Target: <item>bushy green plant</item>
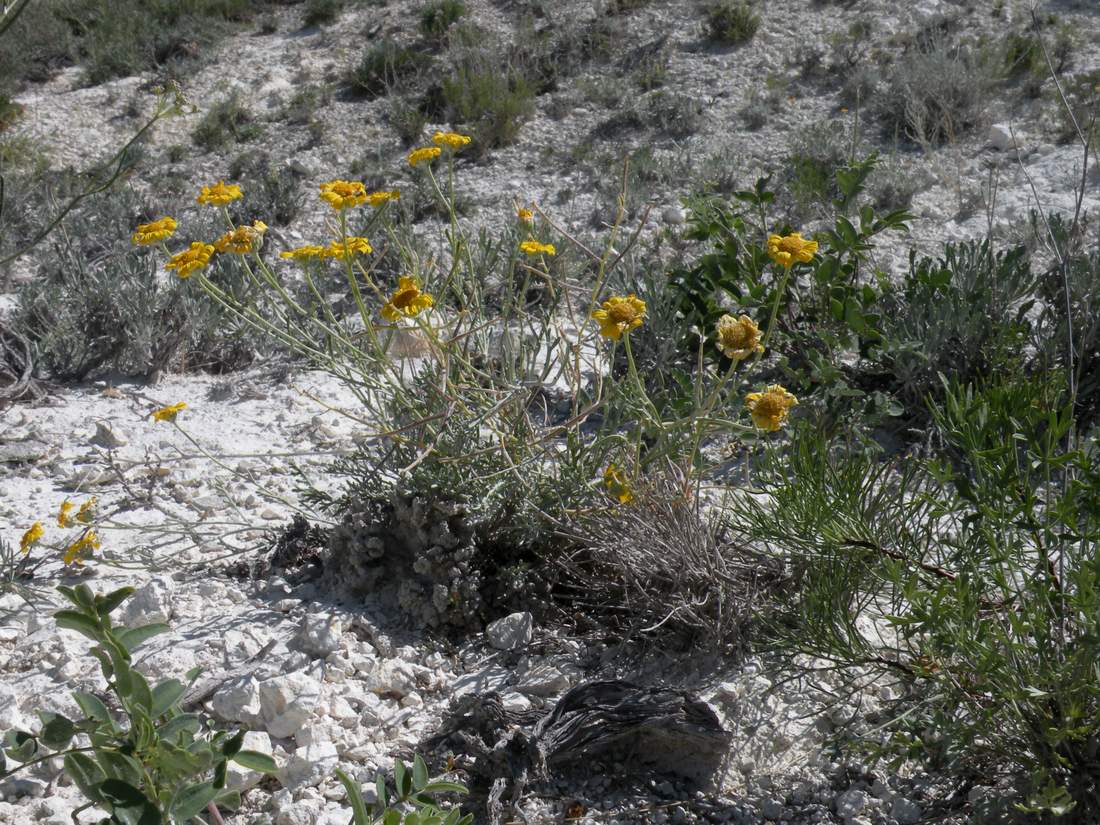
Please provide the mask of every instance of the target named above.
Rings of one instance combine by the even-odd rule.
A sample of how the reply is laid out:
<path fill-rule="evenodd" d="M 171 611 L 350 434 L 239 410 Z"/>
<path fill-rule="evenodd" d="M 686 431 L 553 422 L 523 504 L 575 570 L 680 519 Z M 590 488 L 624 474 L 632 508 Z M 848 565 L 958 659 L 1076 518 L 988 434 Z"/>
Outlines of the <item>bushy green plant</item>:
<path fill-rule="evenodd" d="M 80 380 L 110 368 L 126 374 L 154 377 L 169 367 L 220 371 L 248 365 L 258 351 L 256 338 L 250 338 L 232 317 L 207 301 L 199 301 L 177 280 L 165 280 L 160 271 L 161 263 L 148 251 L 133 248 L 125 239 L 136 223 L 133 217 L 147 208 L 126 191 L 100 196 L 66 220 L 65 230 L 52 241 L 53 254 L 38 278 L 25 284 L 19 292 L 14 325 L 36 346 L 40 367 L 62 380 Z M 242 298 L 248 291 L 244 272 L 230 269 L 226 287 Z"/>
<path fill-rule="evenodd" d="M 460 808 L 443 809 L 432 797 L 445 793 L 467 794 L 467 788 L 460 783 L 430 778 L 426 764 L 417 754 L 411 768 L 399 760 L 395 764 L 392 794 L 387 786 L 386 779 L 382 774 L 377 775 L 374 788 L 375 800 L 367 803 L 358 784 L 341 769 L 335 772 L 346 790 L 353 815 L 351 825 L 471 825 L 473 814 L 462 815 Z"/>
<path fill-rule="evenodd" d="M 344 8 L 344 0 L 307 0 L 303 13 L 302 20 L 304 26 L 315 26 L 335 22 Z"/>
<path fill-rule="evenodd" d="M 233 810 L 241 804 L 239 791 L 225 789 L 227 764 L 232 761 L 249 769 L 273 774 L 277 769 L 273 759 L 266 754 L 241 749 L 244 734 L 206 729 L 200 716 L 182 711 L 180 704 L 200 670 L 191 670 L 183 679 L 169 678 L 152 685 L 133 666 L 133 651 L 146 640 L 170 629 L 163 622 L 128 628 L 114 625 L 110 616 L 134 591 L 129 587 L 99 596 L 84 585 L 57 588 L 73 607 L 53 614 L 60 629 L 78 632 L 93 642 L 90 651 L 99 661 L 103 677 L 120 710 L 113 713 L 99 696 L 78 690 L 72 695 L 84 718 L 73 720 L 54 712 L 39 712 L 43 724 L 37 733 L 18 730 L 6 731 L 0 756 L 0 777 L 10 775 L 21 768 L 6 769 L 8 759 L 23 766 L 62 757 L 65 772 L 88 801 L 79 811 L 95 806 L 109 814 L 102 822 L 112 825 L 177 825 L 204 821 L 198 816 L 214 805 Z"/>
<path fill-rule="evenodd" d="M 463 17 L 467 14 L 466 5 L 460 0 L 435 0 L 421 9 L 419 27 L 422 34 L 428 39 L 434 42 L 441 42 L 445 40 L 449 29 Z"/>
<path fill-rule="evenodd" d="M 509 145 L 517 139 L 523 124 L 534 112 L 535 90 L 525 75 L 506 65 L 501 65 L 487 54 L 470 50 L 441 82 L 442 98 L 449 120 L 466 128 L 475 140 L 476 152 L 481 153 L 493 148 Z"/>
<path fill-rule="evenodd" d="M 750 41 L 760 26 L 760 17 L 751 4 L 745 0 L 715 0 L 705 9 L 709 34 L 711 39 L 724 45 L 739 45 Z"/>
<path fill-rule="evenodd" d="M 232 94 L 215 102 L 192 131 L 192 139 L 196 146 L 207 152 L 224 149 L 236 143 L 254 140 L 262 134 L 263 129 L 255 116 L 247 107 L 238 92 L 234 90 Z"/>
<path fill-rule="evenodd" d="M 1075 821 L 1087 822 L 1100 804 L 1100 776 L 1094 755 L 1100 744 L 1100 688 L 1094 674 L 1100 650 L 1100 545 L 1100 465 L 1094 443 L 1079 439 L 1063 375 L 1028 376 L 1004 371 L 964 385 L 947 379 L 942 401 L 931 406 L 937 449 L 887 462 L 829 441 L 811 428 L 800 431 L 789 453 L 770 456 L 753 474 L 757 496 L 736 497 L 731 514 L 742 534 L 783 555 L 799 584 L 799 599 L 774 626 L 786 659 L 793 651 L 832 663 L 854 691 L 863 683 L 898 684 L 897 699 L 887 703 L 885 734 L 862 743 L 880 755 L 921 760 L 956 777 L 1007 777 L 1025 792 L 1024 807 L 1056 815 L 1073 809 Z"/>
<path fill-rule="evenodd" d="M 426 68 L 431 59 L 421 51 L 414 48 L 401 45 L 391 39 L 387 38 L 370 46 L 359 62 L 348 74 L 347 82 L 352 91 L 370 98 L 379 97 L 388 93 L 391 88 L 408 80 Z"/>

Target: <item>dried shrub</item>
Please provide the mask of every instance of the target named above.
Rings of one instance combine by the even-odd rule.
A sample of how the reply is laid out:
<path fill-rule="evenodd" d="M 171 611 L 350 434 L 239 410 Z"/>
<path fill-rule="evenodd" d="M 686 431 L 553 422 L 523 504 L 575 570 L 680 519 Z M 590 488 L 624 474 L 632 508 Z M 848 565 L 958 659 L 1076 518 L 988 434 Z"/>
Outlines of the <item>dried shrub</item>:
<path fill-rule="evenodd" d="M 670 468 L 666 474 L 655 474 L 633 491 L 635 499 L 627 504 L 604 507 L 577 518 L 568 531 L 580 548 L 561 560 L 571 608 L 626 637 L 656 638 L 669 647 L 686 650 L 698 645 L 737 644 L 765 597 L 783 584 L 783 568 L 773 557 L 745 548 L 729 537 L 720 521 L 699 510 L 699 503 L 681 475 Z"/>

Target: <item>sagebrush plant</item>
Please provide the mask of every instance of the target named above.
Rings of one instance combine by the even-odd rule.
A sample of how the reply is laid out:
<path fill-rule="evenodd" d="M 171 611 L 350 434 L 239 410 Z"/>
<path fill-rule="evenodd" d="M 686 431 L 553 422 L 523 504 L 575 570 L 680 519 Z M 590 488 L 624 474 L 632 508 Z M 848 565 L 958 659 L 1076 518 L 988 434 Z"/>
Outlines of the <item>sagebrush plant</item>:
<path fill-rule="evenodd" d="M 761 19 L 754 7 L 748 0 L 712 0 L 706 9 L 707 26 L 711 39 L 725 45 L 739 45 L 750 41 L 759 27 Z"/>
<path fill-rule="evenodd" d="M 170 630 L 166 624 L 156 623 L 130 628 L 114 625 L 110 616 L 134 591 L 130 586 L 99 596 L 84 585 L 57 588 L 73 607 L 54 613 L 59 628 L 78 632 L 94 643 L 89 652 L 99 660 L 102 675 L 117 707 L 113 712 L 99 695 L 76 690 L 72 696 L 84 718 L 73 720 L 57 713 L 40 711 L 42 726 L 38 732 L 7 730 L 0 760 L 0 777 L 11 775 L 26 766 L 61 757 L 65 773 L 88 801 L 72 814 L 94 807 L 108 814 L 102 822 L 116 825 L 205 822 L 199 815 L 219 807 L 234 810 L 240 805 L 240 792 L 226 788 L 226 770 L 230 761 L 259 772 L 276 773 L 277 767 L 270 755 L 241 749 L 244 733 L 209 729 L 199 715 L 183 711 L 181 704 L 191 683 L 200 675 L 197 668 L 180 678 L 167 678 L 153 685 L 133 666 L 133 651 L 147 639 Z M 20 765 L 8 770 L 6 759 Z"/>

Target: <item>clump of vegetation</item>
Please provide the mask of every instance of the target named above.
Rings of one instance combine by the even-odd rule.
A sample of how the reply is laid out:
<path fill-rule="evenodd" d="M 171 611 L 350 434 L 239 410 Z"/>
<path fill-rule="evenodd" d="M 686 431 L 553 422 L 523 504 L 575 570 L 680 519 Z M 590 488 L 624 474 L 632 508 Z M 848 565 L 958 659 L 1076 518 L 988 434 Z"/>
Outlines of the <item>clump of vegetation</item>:
<path fill-rule="evenodd" d="M 471 133 L 477 153 L 513 143 L 517 138 L 523 124 L 534 112 L 535 89 L 526 75 L 520 70 L 500 61 L 500 57 L 479 49 L 469 48 L 460 53 L 453 68 L 442 80 L 440 97 L 447 120 L 460 125 Z"/>
<path fill-rule="evenodd" d="M 422 35 L 430 41 L 440 43 L 444 41 L 450 28 L 467 14 L 466 5 L 460 0 L 435 0 L 421 9 L 419 27 Z"/>
<path fill-rule="evenodd" d="M 421 51 L 411 47 L 401 45 L 392 39 L 387 38 L 369 47 L 358 64 L 350 72 L 347 79 L 348 84 L 353 92 L 371 98 L 383 96 L 392 88 L 414 77 L 430 64 L 430 58 Z"/>
<path fill-rule="evenodd" d="M 755 10 L 752 4 L 746 0 L 715 0 L 705 9 L 709 36 L 713 41 L 725 45 L 741 45 L 750 41 L 758 30 L 760 23 L 760 16 Z"/>
<path fill-rule="evenodd" d="M 231 94 L 214 103 L 193 130 L 192 139 L 196 146 L 207 152 L 224 149 L 237 143 L 254 140 L 262 134 L 263 128 L 253 113 L 247 108 L 242 100 L 239 92 L 235 91 Z"/>
<path fill-rule="evenodd" d="M 316 26 L 335 22 L 344 8 L 344 0 L 307 0 L 302 16 L 303 26 Z"/>

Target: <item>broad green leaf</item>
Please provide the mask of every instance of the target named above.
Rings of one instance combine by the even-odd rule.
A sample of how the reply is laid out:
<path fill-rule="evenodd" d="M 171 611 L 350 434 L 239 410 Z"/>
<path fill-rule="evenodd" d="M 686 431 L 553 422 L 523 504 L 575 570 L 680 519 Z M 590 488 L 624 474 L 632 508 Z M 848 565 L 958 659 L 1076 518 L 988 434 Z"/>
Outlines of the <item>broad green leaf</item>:
<path fill-rule="evenodd" d="M 343 785 L 348 797 L 348 802 L 352 809 L 353 817 L 353 825 L 371 825 L 369 814 L 358 783 L 342 770 L 337 768 L 334 773 Z"/>
<path fill-rule="evenodd" d="M 235 811 L 240 808 L 241 802 L 241 795 L 239 790 L 221 791 L 214 801 L 218 806 L 231 811 Z"/>
<path fill-rule="evenodd" d="M 436 780 L 430 782 L 423 787 L 422 792 L 428 794 L 435 794 L 451 792 L 464 795 L 469 793 L 468 788 L 463 784 L 456 782 L 444 780 Z"/>
<path fill-rule="evenodd" d="M 142 765 L 132 757 L 113 749 L 102 749 L 95 752 L 96 758 L 100 766 L 106 773 L 109 778 L 120 779 L 133 785 L 140 786 L 143 780 L 143 772 Z"/>
<path fill-rule="evenodd" d="M 73 722 L 62 715 L 39 710 L 38 714 L 43 723 L 39 736 L 43 744 L 54 750 L 61 750 L 67 747 L 72 739 L 76 735 L 77 730 Z"/>
<path fill-rule="evenodd" d="M 63 758 L 64 772 L 90 801 L 98 803 L 101 799 L 98 787 L 106 778 L 106 774 L 92 758 L 84 753 L 70 753 Z"/>
<path fill-rule="evenodd" d="M 382 819 L 383 825 L 401 825 L 401 814 L 399 811 L 392 809 L 387 809 L 384 814 Z"/>
<path fill-rule="evenodd" d="M 224 756 L 229 757 L 233 757 L 241 748 L 243 742 L 245 730 L 240 730 L 222 745 L 221 750 Z"/>
<path fill-rule="evenodd" d="M 276 762 L 270 755 L 255 751 L 249 750 L 238 750 L 231 758 L 232 761 L 248 769 L 268 774 L 275 774 L 278 770 Z"/>
<path fill-rule="evenodd" d="M 177 792 L 170 806 L 170 815 L 181 822 L 186 822 L 200 813 L 220 794 L 209 781 L 186 786 Z"/>
<path fill-rule="evenodd" d="M 428 769 L 423 759 L 419 754 L 415 754 L 413 765 L 413 789 L 420 792 L 427 784 L 429 780 Z"/>
<path fill-rule="evenodd" d="M 197 715 L 188 713 L 177 716 L 158 728 L 158 734 L 165 740 L 175 742 L 180 734 L 188 734 L 192 737 L 201 730 L 201 720 Z"/>
<path fill-rule="evenodd" d="M 376 788 L 377 804 L 383 808 L 385 808 L 388 804 L 388 795 L 384 776 L 379 773 L 376 777 Z"/>
<path fill-rule="evenodd" d="M 38 742 L 35 736 L 29 732 L 17 730 L 8 730 L 4 736 L 4 748 L 7 755 L 16 762 L 26 762 L 35 757 L 38 749 Z"/>
<path fill-rule="evenodd" d="M 137 647 L 150 638 L 170 630 L 170 626 L 165 623 L 152 623 L 139 627 L 118 631 L 116 637 L 119 642 L 128 653 L 132 653 Z"/>
<path fill-rule="evenodd" d="M 169 678 L 158 683 L 152 690 L 152 705 L 151 714 L 152 718 L 158 718 L 166 713 L 180 701 L 186 692 L 187 687 L 177 679 Z"/>
<path fill-rule="evenodd" d="M 113 725 L 114 723 L 106 706 L 99 698 L 92 694 L 80 691 L 74 691 L 72 695 L 85 717 L 106 724 Z"/>
<path fill-rule="evenodd" d="M 134 588 L 128 586 L 116 590 L 106 595 L 97 595 L 95 598 L 95 609 L 99 616 L 103 617 L 108 615 L 122 603 L 127 598 L 134 592 Z"/>
<path fill-rule="evenodd" d="M 395 788 L 399 798 L 403 799 L 410 795 L 411 789 L 411 778 L 404 763 L 400 759 L 395 761 L 394 776 Z"/>
<path fill-rule="evenodd" d="M 130 700 L 144 710 L 147 714 L 151 712 L 153 701 L 152 694 L 148 682 L 140 672 L 131 669 L 130 673 L 131 681 L 131 691 Z"/>
<path fill-rule="evenodd" d="M 102 641 L 103 633 L 99 623 L 82 613 L 71 610 L 61 610 L 54 613 L 53 617 L 60 628 L 75 631 L 94 641 Z"/>

